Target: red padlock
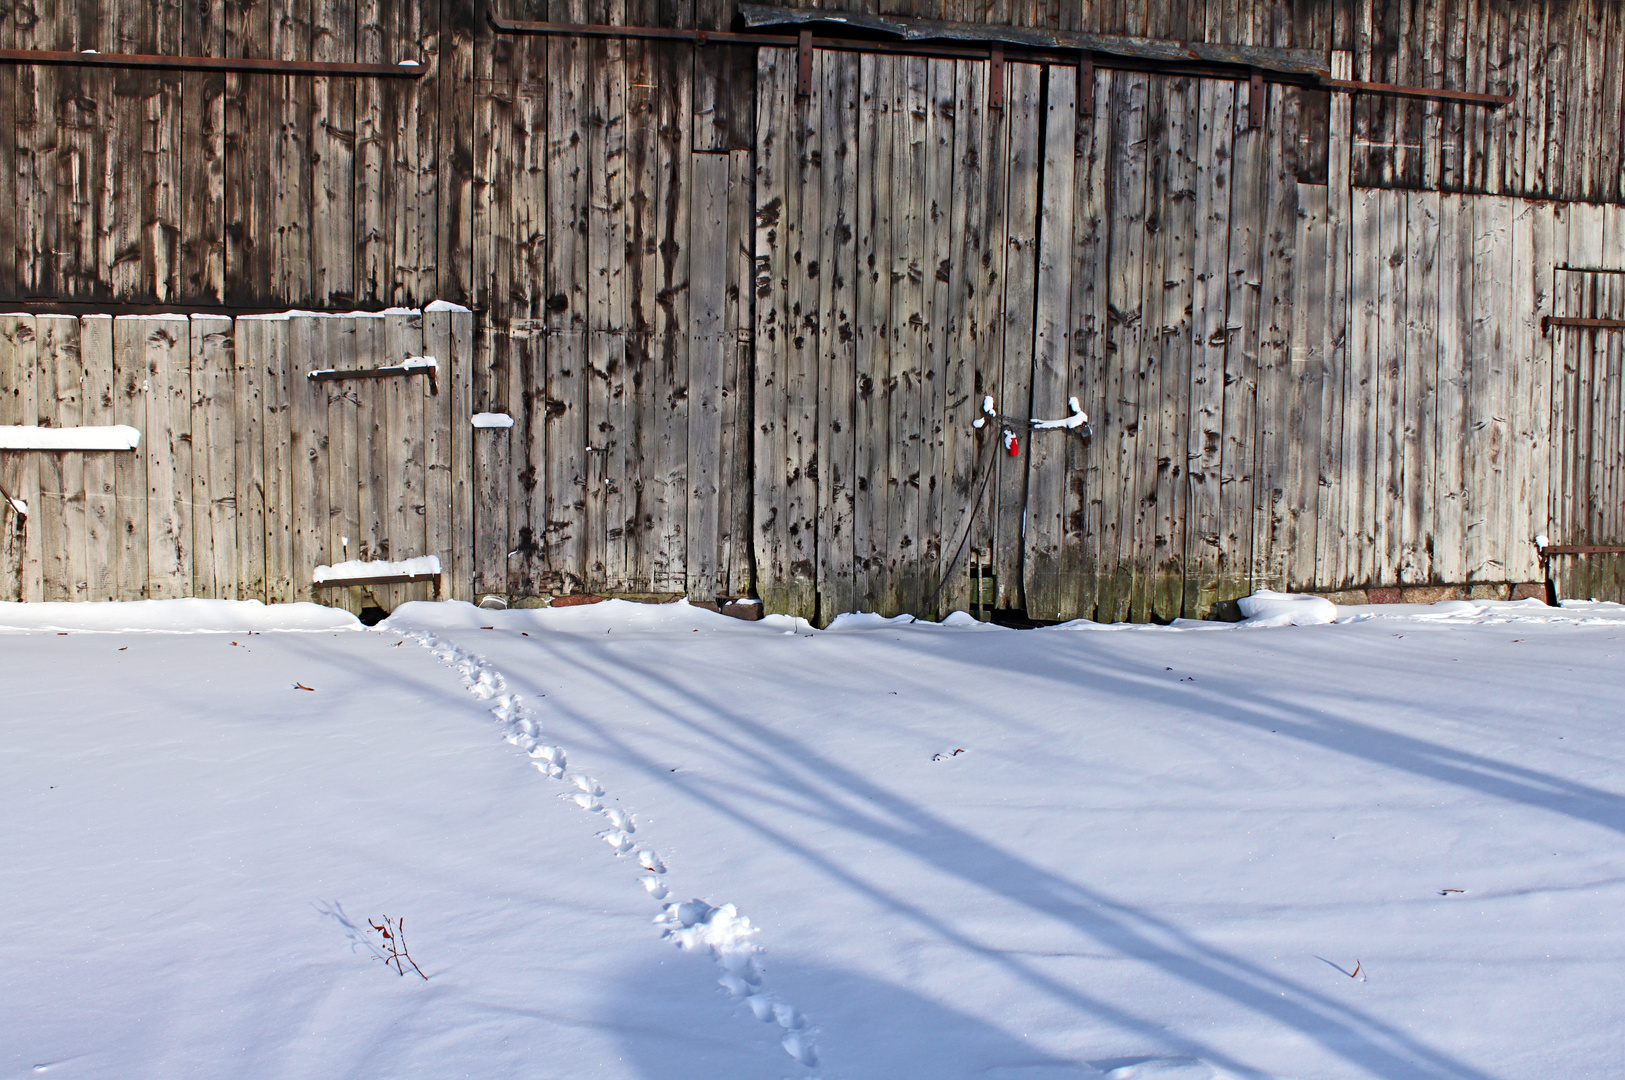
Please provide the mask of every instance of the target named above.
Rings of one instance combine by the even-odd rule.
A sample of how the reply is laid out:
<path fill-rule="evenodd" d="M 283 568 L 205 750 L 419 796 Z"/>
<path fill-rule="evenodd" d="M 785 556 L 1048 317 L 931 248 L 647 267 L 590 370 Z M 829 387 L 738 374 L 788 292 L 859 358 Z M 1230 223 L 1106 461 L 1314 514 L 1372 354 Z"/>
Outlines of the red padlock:
<path fill-rule="evenodd" d="M 1004 434 L 1005 445 L 1008 455 L 1012 457 L 1018 456 L 1019 452 L 1019 441 L 1014 433 L 1007 431 Z"/>

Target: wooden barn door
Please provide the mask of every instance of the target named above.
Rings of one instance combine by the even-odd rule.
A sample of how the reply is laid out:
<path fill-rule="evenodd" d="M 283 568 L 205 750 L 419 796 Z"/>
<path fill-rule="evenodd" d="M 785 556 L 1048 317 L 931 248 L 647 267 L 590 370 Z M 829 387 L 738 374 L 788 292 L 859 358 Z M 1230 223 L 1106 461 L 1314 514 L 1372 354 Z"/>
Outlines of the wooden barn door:
<path fill-rule="evenodd" d="M 757 582 L 768 610 L 823 617 L 854 610 L 930 615 L 984 601 L 1004 607 L 1017 604 L 1026 459 L 1000 454 L 998 421 L 972 426 L 987 398 L 999 412 L 1023 418 L 1030 406 L 1042 72 L 1037 66 L 1011 63 L 994 75 L 991 63 L 815 51 L 808 94 L 799 93 L 796 51 L 763 48 L 758 72 L 755 411 Z M 972 598 L 966 565 L 982 567 L 985 594 Z"/>
<path fill-rule="evenodd" d="M 1625 546 L 1625 401 L 1622 397 L 1622 362 L 1625 358 L 1625 272 L 1559 269 L 1555 273 L 1553 305 L 1557 319 L 1550 328 L 1558 373 L 1554 380 L 1553 423 L 1561 448 L 1554 478 L 1551 541 L 1555 546 Z M 1553 557 L 1550 568 L 1559 597 L 1625 601 L 1625 554 L 1601 553 Z M 1569 320 L 1598 320 L 1597 324 L 1565 323 Z"/>

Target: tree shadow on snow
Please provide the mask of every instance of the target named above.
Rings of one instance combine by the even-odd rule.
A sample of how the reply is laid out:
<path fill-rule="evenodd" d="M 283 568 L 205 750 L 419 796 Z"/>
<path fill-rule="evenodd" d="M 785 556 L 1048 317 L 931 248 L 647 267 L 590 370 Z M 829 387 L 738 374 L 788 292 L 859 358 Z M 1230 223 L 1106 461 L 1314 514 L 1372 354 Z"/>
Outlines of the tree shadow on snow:
<path fill-rule="evenodd" d="M 660 717 L 693 740 L 703 753 L 729 760 L 729 771 L 746 778 L 742 783 L 688 777 L 640 751 L 609 716 L 585 716 L 555 694 L 538 713 L 545 725 L 564 717 L 596 743 L 569 747 L 640 770 L 651 779 L 678 786 L 693 803 L 730 818 L 839 885 L 916 923 L 939 940 L 989 963 L 1092 1022 L 1142 1036 L 1161 1053 L 1202 1059 L 1245 1077 L 1257 1070 L 1155 1016 L 1138 1015 L 1126 1006 L 1051 976 L 1033 958 L 986 945 L 926 908 L 892 880 L 874 880 L 800 838 L 806 833 L 842 829 L 1071 927 L 1108 948 L 1207 993 L 1226 999 L 1321 1045 L 1327 1052 L 1378 1076 L 1488 1080 L 1488 1075 L 1395 1026 L 1318 990 L 1196 938 L 1175 922 L 1135 908 L 976 836 L 822 752 L 816 744 L 746 713 L 735 696 L 705 682 L 715 671 L 660 667 L 624 647 L 608 655 L 602 642 L 572 634 L 527 639 L 542 658 L 526 670 L 562 670 L 613 689 L 640 712 Z M 1032 640 L 996 648 L 983 636 L 974 647 L 978 665 L 1016 659 Z M 1140 683 L 1099 668 L 1088 673 L 1090 693 L 1100 693 L 1099 681 L 1114 682 L 1121 692 L 1143 693 Z M 1079 685 L 1083 671 L 1057 671 L 1052 657 L 1037 659 L 1050 665 L 1035 674 Z M 767 808 L 798 819 L 793 829 L 780 827 L 758 811 Z M 804 680 L 813 672 L 784 668 L 786 680 Z M 890 1075 L 932 1075 L 914 1068 Z M 811 686 L 831 679 L 826 667 Z M 650 1076 L 683 1076 L 654 1070 Z"/>
<path fill-rule="evenodd" d="M 662 973 L 635 971 L 627 974 L 605 1001 L 606 1026 L 613 1024 L 633 1074 L 643 1080 L 776 1080 L 780 1077 L 811 1076 L 837 1080 L 1099 1080 L 1098 1063 L 1110 1067 L 1128 1062 L 1091 1063 L 1066 1060 L 1042 1053 L 1030 1043 L 970 1015 L 896 985 L 843 969 L 769 958 L 769 983 L 819 987 L 816 1007 L 806 1017 L 802 1034 L 816 1047 L 817 1059 L 812 1068 L 803 1067 L 780 1046 L 786 1032 L 771 1018 L 760 1022 L 744 1004 L 716 986 L 713 994 L 689 994 L 662 1000 L 660 1016 L 628 1024 L 624 1003 L 647 998 L 649 981 Z M 799 1006 L 791 992 L 784 999 Z M 694 955 L 685 959 L 710 963 Z"/>

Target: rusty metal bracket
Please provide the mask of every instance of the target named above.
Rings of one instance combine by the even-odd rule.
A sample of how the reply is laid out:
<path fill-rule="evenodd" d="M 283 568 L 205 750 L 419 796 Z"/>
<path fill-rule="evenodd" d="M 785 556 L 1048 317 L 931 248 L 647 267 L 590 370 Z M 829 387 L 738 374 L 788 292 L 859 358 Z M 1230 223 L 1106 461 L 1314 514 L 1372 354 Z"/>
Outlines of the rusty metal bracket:
<path fill-rule="evenodd" d="M 1323 89 L 1442 101 L 1455 103 L 1480 105 L 1497 108 L 1510 104 L 1514 98 L 1510 95 L 1491 94 L 1365 81 L 1335 79 L 1322 77 L 1319 81 L 1319 87 Z"/>
<path fill-rule="evenodd" d="M 1610 318 L 1543 316 L 1541 320 L 1542 333 L 1547 335 L 1552 327 L 1566 327 L 1613 330 L 1618 329 L 1625 329 L 1625 319 Z"/>
<path fill-rule="evenodd" d="M 424 574 L 398 574 L 356 578 L 331 579 L 312 583 L 312 589 L 336 589 L 358 586 L 408 584 L 427 582 L 433 582 L 438 588 L 442 575 L 438 572 Z"/>
<path fill-rule="evenodd" d="M 1265 117 L 1266 95 L 1263 70 L 1255 67 L 1250 70 L 1249 77 L 1249 129 L 1258 130 L 1263 128 Z"/>
<path fill-rule="evenodd" d="M 811 30 L 804 29 L 798 32 L 797 41 L 797 94 L 802 97 L 809 97 L 812 92 L 812 67 L 813 39 Z"/>
<path fill-rule="evenodd" d="M 988 105 L 990 109 L 1003 111 L 1005 104 L 1005 58 L 1003 45 L 995 44 L 989 51 L 989 88 Z"/>
<path fill-rule="evenodd" d="M 307 76 L 356 76 L 418 79 L 428 72 L 427 66 L 416 62 L 393 65 L 385 64 L 303 61 L 267 59 L 7 49 L 0 49 L 0 63 L 26 65 L 70 66 L 183 71 L 210 71 Z"/>

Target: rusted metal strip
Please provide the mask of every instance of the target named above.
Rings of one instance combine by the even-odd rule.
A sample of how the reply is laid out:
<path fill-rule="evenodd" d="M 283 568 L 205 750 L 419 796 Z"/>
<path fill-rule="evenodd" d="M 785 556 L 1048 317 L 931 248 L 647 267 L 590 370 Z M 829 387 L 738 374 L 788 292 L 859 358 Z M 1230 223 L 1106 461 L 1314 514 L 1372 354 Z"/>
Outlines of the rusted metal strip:
<path fill-rule="evenodd" d="M 1249 82 L 1249 127 L 1255 131 L 1264 127 L 1266 97 L 1265 92 L 1264 75 L 1261 69 L 1253 68 L 1250 73 Z"/>
<path fill-rule="evenodd" d="M 1331 72 L 1325 55 L 1311 50 L 1203 43 L 1041 28 L 930 20 L 818 9 L 739 4 L 740 14 L 747 27 L 820 24 L 848 26 L 855 30 L 891 34 L 908 41 L 947 40 L 1043 49 L 1083 50 L 1153 61 L 1198 61 L 1254 67 L 1297 75 L 1321 76 Z"/>
<path fill-rule="evenodd" d="M 418 63 L 384 64 L 305 61 L 245 58 L 132 54 L 37 50 L 0 49 L 0 63 L 15 64 L 193 71 L 204 71 L 323 76 L 363 76 L 387 78 L 420 78 L 427 73 L 427 66 Z"/>
<path fill-rule="evenodd" d="M 797 48 L 798 52 L 797 85 L 798 96 L 807 97 L 812 94 L 812 72 L 813 38 L 810 30 L 803 30 L 798 33 Z"/>
<path fill-rule="evenodd" d="M 403 574 L 358 578 L 331 579 L 313 583 L 312 588 L 319 589 L 345 588 L 353 586 L 409 584 L 429 582 L 439 583 L 442 575 L 438 572 L 428 574 Z"/>
<path fill-rule="evenodd" d="M 1090 66 L 1231 80 L 1245 79 L 1322 89 L 1436 100 L 1497 107 L 1510 103 L 1511 96 L 1327 78 L 1325 62 L 1295 57 L 1308 51 L 1210 45 L 1007 27 L 978 27 L 999 32 L 962 37 L 930 33 L 923 21 L 847 15 L 814 9 L 794 10 L 740 5 L 741 12 L 775 13 L 761 24 L 841 23 L 860 29 L 877 29 L 869 23 L 921 23 L 896 43 L 852 37 L 810 37 L 813 49 L 879 54 L 1051 64 L 1080 63 L 1077 53 L 1093 54 Z M 660 27 L 511 20 L 487 12 L 488 23 L 498 33 L 688 41 L 698 45 L 728 45 L 800 49 L 805 31 L 789 34 L 744 33 Z M 944 44 L 939 41 L 972 40 L 992 43 L 991 48 Z M 953 29 L 961 24 L 932 24 L 928 27 Z"/>
<path fill-rule="evenodd" d="M 989 89 L 988 108 L 1003 111 L 1005 103 L 1005 57 L 1002 45 L 994 45 L 989 52 Z"/>
<path fill-rule="evenodd" d="M 1568 327 L 1602 329 L 1625 329 L 1625 319 L 1607 318 L 1543 316 L 1541 322 L 1543 334 L 1547 332 L 1553 327 Z"/>
<path fill-rule="evenodd" d="M 437 365 L 431 363 L 396 365 L 364 369 L 326 369 L 307 372 L 307 379 L 312 382 L 359 380 L 368 380 L 425 375 L 429 378 L 431 395 L 438 395 Z"/>
<path fill-rule="evenodd" d="M 1321 78 L 1319 85 L 1325 89 L 1432 100 L 1437 100 L 1497 107 L 1505 106 L 1513 100 L 1512 96 L 1374 82 Z"/>
<path fill-rule="evenodd" d="M 1625 546 L 1619 545 L 1549 545 L 1540 549 L 1542 557 L 1602 554 L 1625 554 Z"/>

